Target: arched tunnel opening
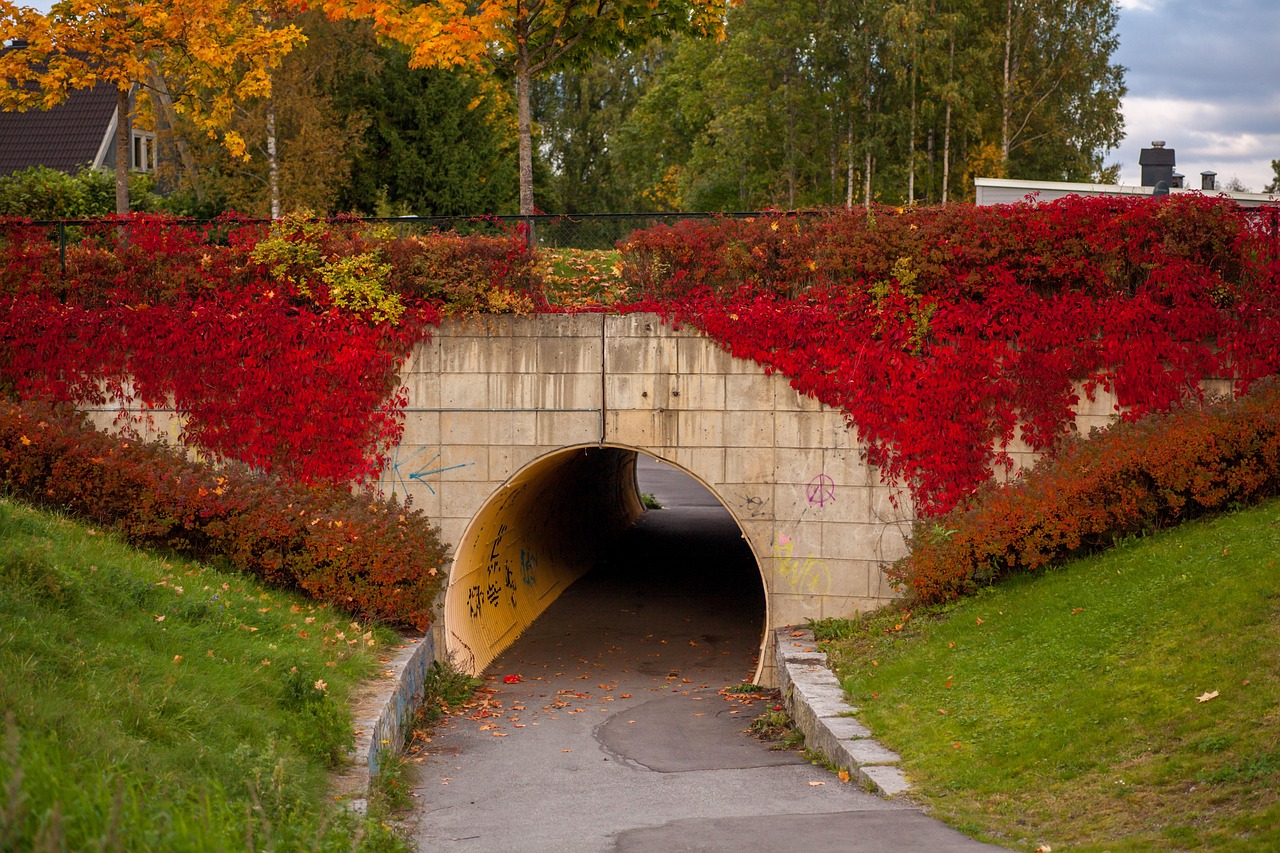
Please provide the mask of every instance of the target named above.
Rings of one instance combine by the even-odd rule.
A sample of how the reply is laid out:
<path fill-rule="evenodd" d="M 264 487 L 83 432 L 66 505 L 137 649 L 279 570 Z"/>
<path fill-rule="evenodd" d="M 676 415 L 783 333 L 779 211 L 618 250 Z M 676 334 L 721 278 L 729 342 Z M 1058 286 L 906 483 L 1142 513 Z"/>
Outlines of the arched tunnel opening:
<path fill-rule="evenodd" d="M 734 517 L 705 485 L 682 469 L 629 448 L 591 445 L 558 451 L 535 460 L 509 479 L 476 513 L 456 551 L 444 605 L 444 649 L 458 667 L 479 675 L 536 622 L 539 629 L 524 640 L 554 647 L 533 657 L 558 655 L 603 666 L 629 667 L 682 682 L 685 676 L 758 680 L 765 634 L 767 600 L 758 561 Z M 643 494 L 651 494 L 662 507 L 645 510 Z"/>

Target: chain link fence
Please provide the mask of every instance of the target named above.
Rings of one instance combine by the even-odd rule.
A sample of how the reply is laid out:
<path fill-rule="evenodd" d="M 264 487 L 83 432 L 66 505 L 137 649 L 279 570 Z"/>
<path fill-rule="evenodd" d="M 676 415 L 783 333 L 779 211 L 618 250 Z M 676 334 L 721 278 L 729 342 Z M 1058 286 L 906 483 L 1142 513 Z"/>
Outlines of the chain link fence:
<path fill-rule="evenodd" d="M 509 216 L 364 218 L 340 217 L 328 221 L 331 228 L 374 228 L 400 237 L 447 232 L 462 235 L 508 236 L 514 234 L 525 235 L 534 247 L 549 249 L 610 250 L 635 232 L 660 224 L 673 225 L 684 220 L 821 215 L 822 212 L 791 213 L 765 212 L 735 212 L 731 213 L 655 213 Z M 155 220 L 138 222 L 106 218 L 95 220 L 70 220 L 42 221 L 0 220 L 0 241 L 20 230 L 30 237 L 33 230 L 58 247 L 59 261 L 65 274 L 67 247 L 84 241 L 128 239 L 129 230 L 136 227 L 157 228 Z M 248 228 L 266 234 L 272 223 L 268 220 L 240 219 L 174 220 L 175 224 L 198 229 L 208 245 L 223 245 Z M 1271 260 L 1280 260 L 1280 206 L 1272 205 L 1242 209 L 1250 224 L 1269 242 Z"/>

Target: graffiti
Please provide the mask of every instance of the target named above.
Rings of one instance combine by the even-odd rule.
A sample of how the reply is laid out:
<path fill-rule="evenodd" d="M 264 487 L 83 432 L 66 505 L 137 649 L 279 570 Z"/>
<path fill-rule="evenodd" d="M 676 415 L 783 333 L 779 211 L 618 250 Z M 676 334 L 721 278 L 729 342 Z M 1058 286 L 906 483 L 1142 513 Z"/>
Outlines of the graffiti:
<path fill-rule="evenodd" d="M 527 586 L 534 586 L 537 582 L 537 567 L 538 561 L 537 556 L 522 549 L 520 553 L 521 569 L 521 580 Z"/>
<path fill-rule="evenodd" d="M 446 472 L 467 467 L 476 464 L 472 462 L 466 462 L 453 465 L 443 466 L 438 464 L 442 454 L 438 452 L 423 464 L 415 465 L 414 460 L 427 451 L 427 447 L 421 447 L 403 459 L 400 458 L 400 446 L 394 449 L 389 467 L 384 474 L 384 480 L 390 480 L 390 489 L 393 494 L 401 489 L 407 497 L 410 483 L 419 482 L 433 494 L 437 494 L 435 488 L 425 480 L 429 477 L 436 476 Z"/>
<path fill-rule="evenodd" d="M 764 505 L 765 501 L 762 497 L 743 495 L 739 495 L 743 510 L 752 518 L 760 517 L 765 515 Z"/>
<path fill-rule="evenodd" d="M 827 503 L 834 503 L 835 499 L 834 491 L 835 487 L 833 479 L 825 473 L 821 473 L 809 481 L 806 487 L 806 497 L 810 505 L 815 504 L 822 508 Z"/>
<path fill-rule="evenodd" d="M 814 595 L 826 594 L 830 588 L 831 580 L 829 567 L 824 562 L 816 558 L 797 559 L 793 557 L 794 544 L 788 536 L 778 534 L 775 541 L 774 552 L 777 574 L 787 582 L 793 591 Z"/>
<path fill-rule="evenodd" d="M 515 608 L 517 587 L 515 580 L 515 574 L 509 562 L 500 553 L 500 545 L 508 529 L 505 524 L 500 526 L 498 533 L 492 542 L 489 560 L 484 570 L 484 579 L 470 586 L 467 595 L 467 607 L 472 618 L 479 619 L 487 607 L 496 608 L 506 598 L 510 607 Z"/>

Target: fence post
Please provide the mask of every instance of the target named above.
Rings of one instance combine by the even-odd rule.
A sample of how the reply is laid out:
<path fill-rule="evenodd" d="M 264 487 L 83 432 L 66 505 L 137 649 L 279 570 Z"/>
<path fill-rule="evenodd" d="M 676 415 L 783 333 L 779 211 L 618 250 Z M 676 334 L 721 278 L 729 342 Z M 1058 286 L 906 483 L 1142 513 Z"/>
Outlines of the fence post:
<path fill-rule="evenodd" d="M 59 257 L 61 275 L 65 280 L 66 274 L 66 230 L 65 221 L 59 219 L 58 224 L 58 235 Z"/>
<path fill-rule="evenodd" d="M 1277 226 L 1280 225 L 1280 208 L 1273 207 L 1270 211 L 1270 223 L 1272 256 L 1272 260 L 1275 261 L 1280 258 L 1280 231 Z"/>

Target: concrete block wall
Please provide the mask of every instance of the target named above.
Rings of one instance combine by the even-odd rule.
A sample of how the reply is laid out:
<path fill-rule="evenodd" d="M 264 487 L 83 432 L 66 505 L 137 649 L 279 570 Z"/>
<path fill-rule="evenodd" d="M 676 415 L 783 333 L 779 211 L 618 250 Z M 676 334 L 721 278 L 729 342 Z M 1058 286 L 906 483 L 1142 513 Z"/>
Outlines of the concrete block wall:
<path fill-rule="evenodd" d="M 769 375 L 756 363 L 733 358 L 694 330 L 673 330 L 654 315 L 578 315 L 530 318 L 504 316 L 447 323 L 411 357 L 402 379 L 410 391 L 405 435 L 381 484 L 385 490 L 410 495 L 455 546 L 468 538 L 470 525 L 510 478 L 536 461 L 570 448 L 605 445 L 642 451 L 681 467 L 707 486 L 736 518 L 756 556 L 766 592 L 769 628 L 830 616 L 849 616 L 894 596 L 879 567 L 905 553 L 906 495 L 896 496 L 860 458 L 857 440 L 841 415 L 794 391 L 783 376 Z M 466 611 L 450 602 L 462 593 L 463 576 L 453 573 L 446 596 L 441 648 L 450 653 L 450 635 L 463 636 L 448 623 Z M 772 656 L 764 649 L 761 677 L 770 678 Z M 474 647 L 458 656 L 479 661 Z"/>

